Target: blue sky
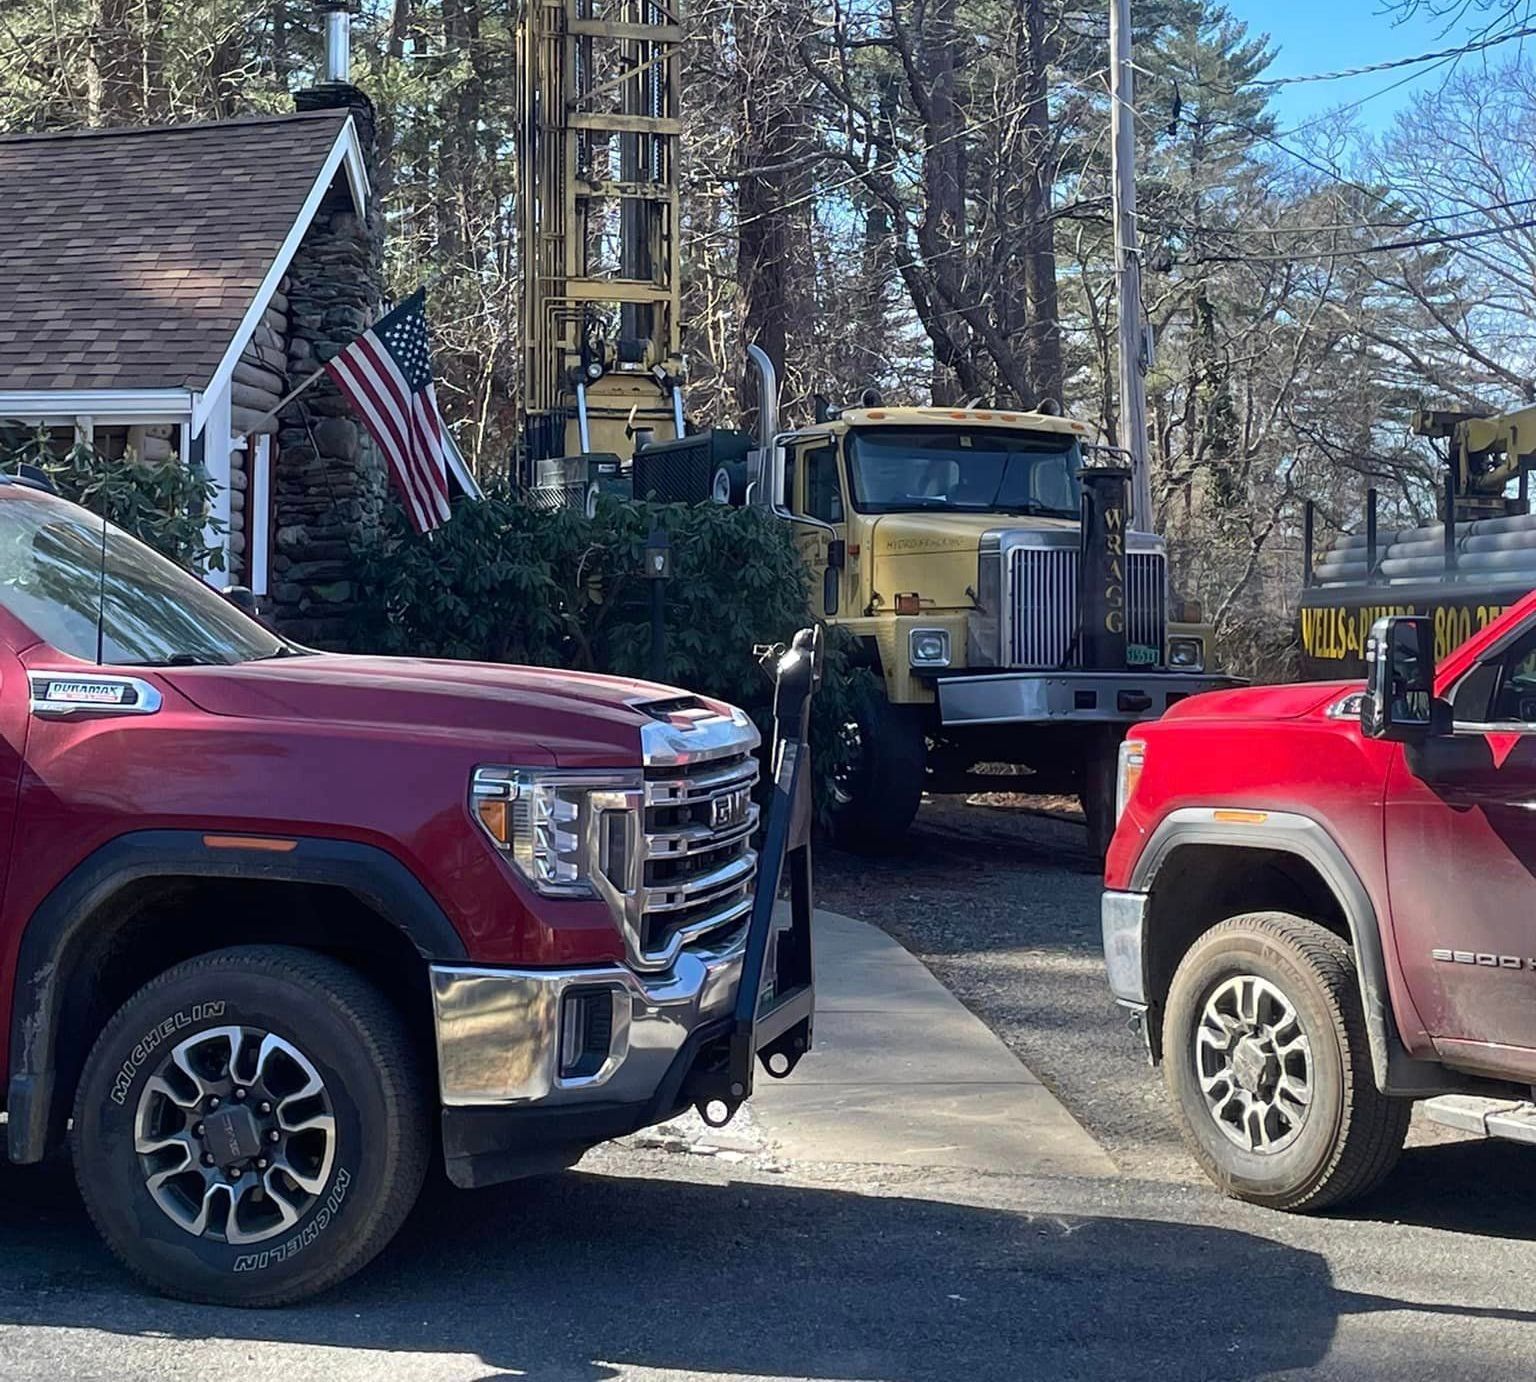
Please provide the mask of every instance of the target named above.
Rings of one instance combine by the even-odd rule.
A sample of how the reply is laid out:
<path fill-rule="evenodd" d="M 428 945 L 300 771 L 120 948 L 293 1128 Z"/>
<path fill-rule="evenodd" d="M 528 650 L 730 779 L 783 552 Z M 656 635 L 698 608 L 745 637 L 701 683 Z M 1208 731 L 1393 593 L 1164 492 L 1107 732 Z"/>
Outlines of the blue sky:
<path fill-rule="evenodd" d="M 1385 12 L 1377 0 L 1226 0 L 1227 8 L 1254 33 L 1268 32 L 1279 55 L 1266 76 L 1278 77 L 1344 69 L 1452 47 L 1463 40 L 1489 18 L 1474 11 L 1469 21 L 1446 28 L 1447 21 L 1422 13 L 1403 21 Z M 1352 114 L 1362 127 L 1373 132 L 1387 128 L 1395 111 L 1404 107 L 1415 91 L 1433 91 L 1451 69 L 1446 65 L 1423 64 L 1414 67 L 1328 82 L 1299 84 L 1278 89 L 1271 100 L 1285 130 L 1339 105 L 1361 101 Z M 1498 62 L 1514 56 L 1521 45 L 1510 42 L 1488 50 L 1487 61 Z M 1527 54 L 1536 57 L 1536 40 L 1525 40 Z M 1462 60 L 1481 63 L 1481 56 Z"/>

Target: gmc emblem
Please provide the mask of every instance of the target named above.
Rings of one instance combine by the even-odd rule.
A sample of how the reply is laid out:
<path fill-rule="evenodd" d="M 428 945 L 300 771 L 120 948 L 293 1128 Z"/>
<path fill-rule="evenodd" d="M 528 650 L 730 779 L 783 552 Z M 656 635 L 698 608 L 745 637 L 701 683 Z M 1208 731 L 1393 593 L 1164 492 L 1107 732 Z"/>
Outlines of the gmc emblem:
<path fill-rule="evenodd" d="M 710 801 L 710 826 L 712 830 L 723 831 L 744 823 L 747 818 L 750 801 L 750 792 L 745 786 L 715 796 Z"/>

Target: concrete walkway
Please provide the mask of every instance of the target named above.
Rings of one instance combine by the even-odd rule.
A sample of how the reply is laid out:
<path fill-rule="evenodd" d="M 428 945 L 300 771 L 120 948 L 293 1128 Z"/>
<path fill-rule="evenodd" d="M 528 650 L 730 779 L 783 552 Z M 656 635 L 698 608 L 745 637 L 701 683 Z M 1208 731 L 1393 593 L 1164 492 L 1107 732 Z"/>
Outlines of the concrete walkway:
<path fill-rule="evenodd" d="M 1028 1069 L 917 960 L 874 925 L 820 910 L 815 916 L 817 1003 L 814 1048 L 787 1081 L 759 1074 L 750 1108 L 761 1133 L 789 1160 L 969 1169 L 1027 1175 L 1115 1176 L 1115 1164 Z"/>

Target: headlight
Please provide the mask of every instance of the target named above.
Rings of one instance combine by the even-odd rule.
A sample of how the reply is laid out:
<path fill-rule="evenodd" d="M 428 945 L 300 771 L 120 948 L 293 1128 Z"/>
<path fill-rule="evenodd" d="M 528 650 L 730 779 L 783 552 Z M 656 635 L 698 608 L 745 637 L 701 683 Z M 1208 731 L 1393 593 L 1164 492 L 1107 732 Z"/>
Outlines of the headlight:
<path fill-rule="evenodd" d="M 1181 636 L 1170 638 L 1168 656 L 1170 667 L 1182 670 L 1199 672 L 1204 670 L 1204 647 L 1203 638 Z"/>
<path fill-rule="evenodd" d="M 1128 739 L 1122 742 L 1119 748 L 1116 794 L 1116 822 L 1121 819 L 1141 777 L 1145 759 L 1145 742 L 1137 739 Z"/>
<path fill-rule="evenodd" d="M 950 636 L 948 630 L 936 629 L 913 629 L 909 635 L 910 664 L 915 667 L 947 667 L 950 663 Z"/>
<path fill-rule="evenodd" d="M 470 789 L 470 810 L 481 827 L 521 873 L 541 894 L 565 896 L 592 896 L 603 890 L 605 881 L 621 891 L 628 889 L 630 868 L 637 856 L 640 791 L 639 775 L 574 773 L 483 766 L 474 773 Z"/>

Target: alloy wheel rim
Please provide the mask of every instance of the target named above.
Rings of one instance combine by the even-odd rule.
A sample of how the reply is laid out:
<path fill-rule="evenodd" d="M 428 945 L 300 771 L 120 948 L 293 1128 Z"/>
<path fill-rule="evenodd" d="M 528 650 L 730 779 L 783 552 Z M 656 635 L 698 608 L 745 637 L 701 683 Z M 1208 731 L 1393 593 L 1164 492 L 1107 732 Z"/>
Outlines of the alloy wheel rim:
<path fill-rule="evenodd" d="M 837 747 L 831 777 L 831 793 L 837 805 L 848 806 L 855 801 L 860 780 L 864 772 L 862 732 L 856 720 L 849 720 L 840 727 L 836 737 Z"/>
<path fill-rule="evenodd" d="M 161 1211 L 187 1234 L 235 1245 L 258 1243 L 286 1231 L 301 1220 L 327 1186 L 336 1151 L 336 1119 L 329 1091 L 313 1062 L 295 1044 L 260 1027 L 224 1026 L 197 1033 L 172 1048 L 146 1083 L 135 1112 L 134 1143 L 146 1189 Z"/>
<path fill-rule="evenodd" d="M 1233 1145 L 1257 1155 L 1275 1155 L 1291 1146 L 1304 1128 L 1313 1099 L 1313 1062 L 1309 1039 L 1293 1002 L 1269 979 L 1244 973 L 1222 981 L 1207 996 L 1194 1037 L 1195 1072 L 1210 1118 Z"/>

